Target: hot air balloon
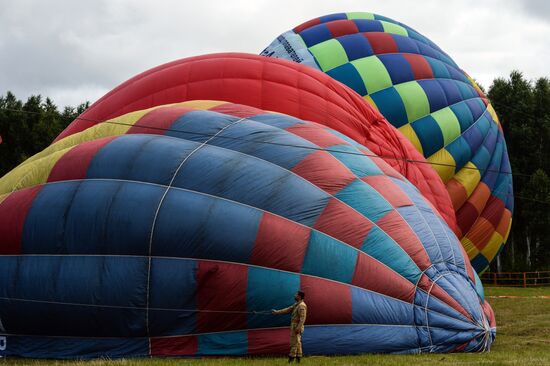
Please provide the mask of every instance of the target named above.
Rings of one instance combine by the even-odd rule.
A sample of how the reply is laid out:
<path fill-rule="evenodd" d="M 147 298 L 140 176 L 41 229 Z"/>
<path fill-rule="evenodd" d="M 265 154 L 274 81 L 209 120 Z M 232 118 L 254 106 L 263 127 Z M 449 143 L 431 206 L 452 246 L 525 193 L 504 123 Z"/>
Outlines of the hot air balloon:
<path fill-rule="evenodd" d="M 283 354 L 288 351 L 288 318 L 271 316 L 264 310 L 284 305 L 297 289 L 305 290 L 310 311 L 302 341 L 306 354 L 352 354 L 370 352 L 414 353 L 488 350 L 495 336 L 494 316 L 483 296 L 483 289 L 456 236 L 428 201 L 409 181 L 362 145 L 323 125 L 249 106 L 209 100 L 177 103 L 131 112 L 65 136 L 0 179 L 0 268 L 0 304 L 1 334 L 6 337 L 2 355 L 61 358 Z"/>
<path fill-rule="evenodd" d="M 437 209 L 454 232 L 458 232 L 454 210 L 448 194 L 441 180 L 429 165 L 416 163 L 426 161 L 409 141 L 399 133 L 374 109 L 348 88 L 319 71 L 290 61 L 273 59 L 247 54 L 230 53 L 198 56 L 174 61 L 141 73 L 118 86 L 95 103 L 73 122 L 58 136 L 58 140 L 89 127 L 101 121 L 134 111 L 164 104 L 201 99 L 223 100 L 287 114 L 298 118 L 323 124 L 365 146 L 412 182 Z"/>
<path fill-rule="evenodd" d="M 369 13 L 356 12 L 334 14 L 312 19 L 279 36 L 261 53 L 266 56 L 291 60 L 322 71 L 353 89 L 370 104 L 378 109 L 425 157 L 444 182 L 456 213 L 458 228 L 457 233 L 477 272 L 482 273 L 502 248 L 509 234 L 513 204 L 512 177 L 503 131 L 493 107 L 476 83 L 444 52 L 434 43 L 410 27 L 383 16 Z"/>

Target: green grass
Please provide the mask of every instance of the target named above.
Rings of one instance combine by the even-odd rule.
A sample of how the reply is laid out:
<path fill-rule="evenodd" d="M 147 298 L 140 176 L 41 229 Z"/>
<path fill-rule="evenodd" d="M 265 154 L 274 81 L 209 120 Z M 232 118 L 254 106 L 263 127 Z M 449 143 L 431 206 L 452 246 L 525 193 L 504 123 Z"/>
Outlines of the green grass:
<path fill-rule="evenodd" d="M 386 365 L 390 366 L 411 365 L 415 366 L 430 365 L 550 365 L 550 299 L 529 298 L 529 296 L 550 295 L 550 287 L 526 289 L 518 288 L 486 287 L 486 296 L 501 296 L 506 295 L 527 297 L 514 299 L 500 298 L 488 298 L 495 311 L 497 320 L 497 338 L 489 353 L 473 354 L 431 354 L 402 356 L 392 355 L 374 355 L 331 357 L 307 357 L 301 361 L 303 365 Z M 218 359 L 133 359 L 81 361 L 77 362 L 44 360 L 8 359 L 0 361 L 0 366 L 5 365 L 57 365 L 61 366 L 72 365 L 86 366 L 175 365 L 189 366 L 193 365 L 204 366 L 245 366 L 254 365 L 263 366 L 286 365 L 286 360 L 282 358 L 220 358 Z"/>

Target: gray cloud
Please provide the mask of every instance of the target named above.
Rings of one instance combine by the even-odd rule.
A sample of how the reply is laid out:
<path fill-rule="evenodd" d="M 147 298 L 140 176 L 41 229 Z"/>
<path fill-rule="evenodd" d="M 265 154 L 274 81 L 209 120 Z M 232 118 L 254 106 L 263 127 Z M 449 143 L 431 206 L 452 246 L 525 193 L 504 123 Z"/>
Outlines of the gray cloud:
<path fill-rule="evenodd" d="M 310 0 L 206 1 L 202 2 L 169 0 L 151 2 L 123 0 L 107 0 L 80 2 L 65 0 L 42 2 L 27 0 L 12 1 L 0 0 L 0 94 L 12 89 L 21 99 L 37 93 L 52 97 L 58 105 L 76 104 L 85 100 L 93 101 L 120 83 L 136 74 L 155 66 L 176 59 L 204 53 L 236 51 L 258 53 L 279 34 L 305 21 L 318 16 L 343 11 L 370 11 L 388 16 L 409 25 L 433 40 L 454 58 L 460 66 L 487 86 L 495 76 L 505 76 L 514 68 L 522 70 L 531 78 L 550 74 L 545 62 L 550 56 L 545 35 L 550 34 L 550 25 L 539 16 L 549 11 L 545 1 L 490 1 L 459 0 L 443 2 L 436 0 L 426 0 L 419 4 L 407 1 L 387 0 L 383 2 L 347 0 L 329 2 Z"/>

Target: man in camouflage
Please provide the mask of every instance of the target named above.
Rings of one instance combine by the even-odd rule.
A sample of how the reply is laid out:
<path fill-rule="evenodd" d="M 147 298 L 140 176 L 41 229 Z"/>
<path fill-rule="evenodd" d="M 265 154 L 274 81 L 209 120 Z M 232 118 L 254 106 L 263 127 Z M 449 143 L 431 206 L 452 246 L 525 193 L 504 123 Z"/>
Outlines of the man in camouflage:
<path fill-rule="evenodd" d="M 307 306 L 304 301 L 305 294 L 299 290 L 294 296 L 296 302 L 292 305 L 286 308 L 278 310 L 272 310 L 272 314 L 278 315 L 281 314 L 287 314 L 291 313 L 291 325 L 290 346 L 290 350 L 288 362 L 290 363 L 295 359 L 299 363 L 302 356 L 302 345 L 301 340 L 307 313 Z"/>

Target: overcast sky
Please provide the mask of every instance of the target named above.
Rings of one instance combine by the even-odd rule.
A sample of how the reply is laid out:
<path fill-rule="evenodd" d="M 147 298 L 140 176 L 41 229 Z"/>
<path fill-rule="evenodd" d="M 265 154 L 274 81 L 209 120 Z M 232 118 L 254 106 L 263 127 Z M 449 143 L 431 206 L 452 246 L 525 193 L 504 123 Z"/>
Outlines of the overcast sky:
<path fill-rule="evenodd" d="M 51 97 L 58 106 L 75 105 L 87 100 L 92 102 L 128 78 L 157 65 L 177 59 L 199 54 L 230 51 L 258 53 L 281 33 L 311 18 L 336 12 L 365 11 L 377 13 L 405 23 L 434 41 L 456 61 L 458 65 L 488 88 L 494 77 L 507 76 L 512 69 L 522 70 L 529 79 L 550 75 L 550 0 L 402 0 L 364 1 L 344 0 L 246 0 L 204 1 L 174 0 L 139 1 L 135 0 L 49 0 L 0 0 L 0 95 L 11 89 L 21 100 L 34 93 Z"/>

